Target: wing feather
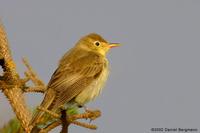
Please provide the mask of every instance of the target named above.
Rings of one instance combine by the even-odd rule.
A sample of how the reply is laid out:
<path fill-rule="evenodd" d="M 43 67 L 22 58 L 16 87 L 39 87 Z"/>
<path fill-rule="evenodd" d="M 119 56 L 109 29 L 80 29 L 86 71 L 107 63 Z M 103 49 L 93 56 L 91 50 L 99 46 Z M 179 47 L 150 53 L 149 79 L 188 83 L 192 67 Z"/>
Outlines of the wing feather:
<path fill-rule="evenodd" d="M 105 60 L 104 57 L 101 56 L 94 53 L 89 53 L 85 56 L 83 56 L 75 61 L 71 63 L 63 65 L 60 65 L 56 71 L 53 75 L 51 80 L 50 81 L 48 86 L 49 88 L 53 88 L 56 92 L 56 97 L 49 108 L 49 109 L 56 108 L 71 100 L 75 97 L 82 91 L 90 84 L 91 84 L 95 77 L 96 79 L 97 77 L 102 70 L 104 65 Z"/>

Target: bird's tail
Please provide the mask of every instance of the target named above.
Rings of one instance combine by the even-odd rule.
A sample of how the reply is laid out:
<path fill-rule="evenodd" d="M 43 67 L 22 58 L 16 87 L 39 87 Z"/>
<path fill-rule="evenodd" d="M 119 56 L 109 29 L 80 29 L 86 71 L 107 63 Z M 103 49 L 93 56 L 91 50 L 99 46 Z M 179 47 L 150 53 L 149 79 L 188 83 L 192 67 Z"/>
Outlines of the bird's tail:
<path fill-rule="evenodd" d="M 54 96 L 54 91 L 52 89 L 48 89 L 48 91 L 47 91 L 43 101 L 42 102 L 40 106 L 41 107 L 45 109 L 48 109 L 52 102 L 53 102 L 54 98 L 55 94 Z M 44 120 L 41 120 L 46 118 L 43 118 L 43 117 L 45 113 L 44 111 L 38 110 L 37 110 L 32 119 L 30 123 L 30 125 L 34 126 L 38 123 L 42 122 Z"/>

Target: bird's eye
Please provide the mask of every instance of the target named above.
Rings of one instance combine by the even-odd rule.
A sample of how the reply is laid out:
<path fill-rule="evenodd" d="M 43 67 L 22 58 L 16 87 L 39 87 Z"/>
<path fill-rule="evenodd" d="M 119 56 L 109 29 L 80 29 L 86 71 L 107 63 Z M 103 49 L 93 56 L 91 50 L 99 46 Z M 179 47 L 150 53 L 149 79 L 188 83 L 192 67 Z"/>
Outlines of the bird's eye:
<path fill-rule="evenodd" d="M 95 41 L 94 43 L 97 47 L 98 45 L 99 47 L 100 43 L 99 41 Z"/>

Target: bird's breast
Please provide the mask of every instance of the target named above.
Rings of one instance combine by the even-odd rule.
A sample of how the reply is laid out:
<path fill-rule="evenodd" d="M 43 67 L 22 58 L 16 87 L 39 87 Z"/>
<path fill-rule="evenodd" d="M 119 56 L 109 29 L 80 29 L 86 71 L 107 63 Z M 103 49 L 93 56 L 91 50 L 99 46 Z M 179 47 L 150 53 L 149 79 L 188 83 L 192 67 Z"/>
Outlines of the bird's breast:
<path fill-rule="evenodd" d="M 77 96 L 75 99 L 75 100 L 78 104 L 83 105 L 90 101 L 94 100 L 101 92 L 107 80 L 109 74 L 109 70 L 107 62 L 106 64 L 100 75 L 96 78 L 95 79 L 90 85 L 86 88 L 78 95 Z"/>

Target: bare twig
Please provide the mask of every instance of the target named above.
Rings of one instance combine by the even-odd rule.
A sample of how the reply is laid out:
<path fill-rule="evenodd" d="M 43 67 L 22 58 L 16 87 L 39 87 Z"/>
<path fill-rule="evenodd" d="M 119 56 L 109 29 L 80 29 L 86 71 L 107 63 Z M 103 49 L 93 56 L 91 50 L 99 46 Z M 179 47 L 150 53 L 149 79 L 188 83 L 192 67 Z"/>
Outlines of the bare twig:
<path fill-rule="evenodd" d="M 46 89 L 46 87 L 40 86 L 36 86 L 34 87 L 24 87 L 26 88 L 22 90 L 25 92 L 33 92 L 40 93 L 44 93 Z"/>
<path fill-rule="evenodd" d="M 79 119 L 89 119 L 94 120 L 99 117 L 101 116 L 101 112 L 98 110 L 93 110 L 95 111 L 86 112 L 82 114 L 71 115 L 69 119 L 71 119 L 71 121 Z"/>
<path fill-rule="evenodd" d="M 75 124 L 75 125 L 79 126 L 90 129 L 95 130 L 97 129 L 97 126 L 92 124 L 85 123 L 77 121 L 72 121 L 71 123 Z"/>
<path fill-rule="evenodd" d="M 46 133 L 57 127 L 61 124 L 61 121 L 57 121 L 49 125 L 45 128 L 40 130 L 40 132 L 38 133 Z"/>
<path fill-rule="evenodd" d="M 40 80 L 38 75 L 34 71 L 28 62 L 28 60 L 24 58 L 22 60 L 24 64 L 27 68 L 27 72 L 24 73 L 26 77 L 26 78 L 21 81 L 24 83 L 25 83 L 30 80 L 32 81 L 35 86 L 36 87 L 26 87 L 24 90 L 24 92 L 37 92 L 44 93 L 46 89 L 46 87 L 42 80 Z"/>
<path fill-rule="evenodd" d="M 25 74 L 28 78 L 32 80 L 32 81 L 35 85 L 36 86 L 44 86 L 45 88 L 45 85 L 42 80 L 40 80 L 39 76 L 35 73 L 37 72 L 34 72 L 32 68 L 28 62 L 28 60 L 24 58 L 22 60 L 24 64 L 27 68 L 28 70 Z"/>
<path fill-rule="evenodd" d="M 39 106 L 40 107 L 36 108 L 42 111 L 47 113 L 53 117 L 57 119 L 61 118 L 60 117 L 59 115 L 55 113 L 44 108 Z"/>

